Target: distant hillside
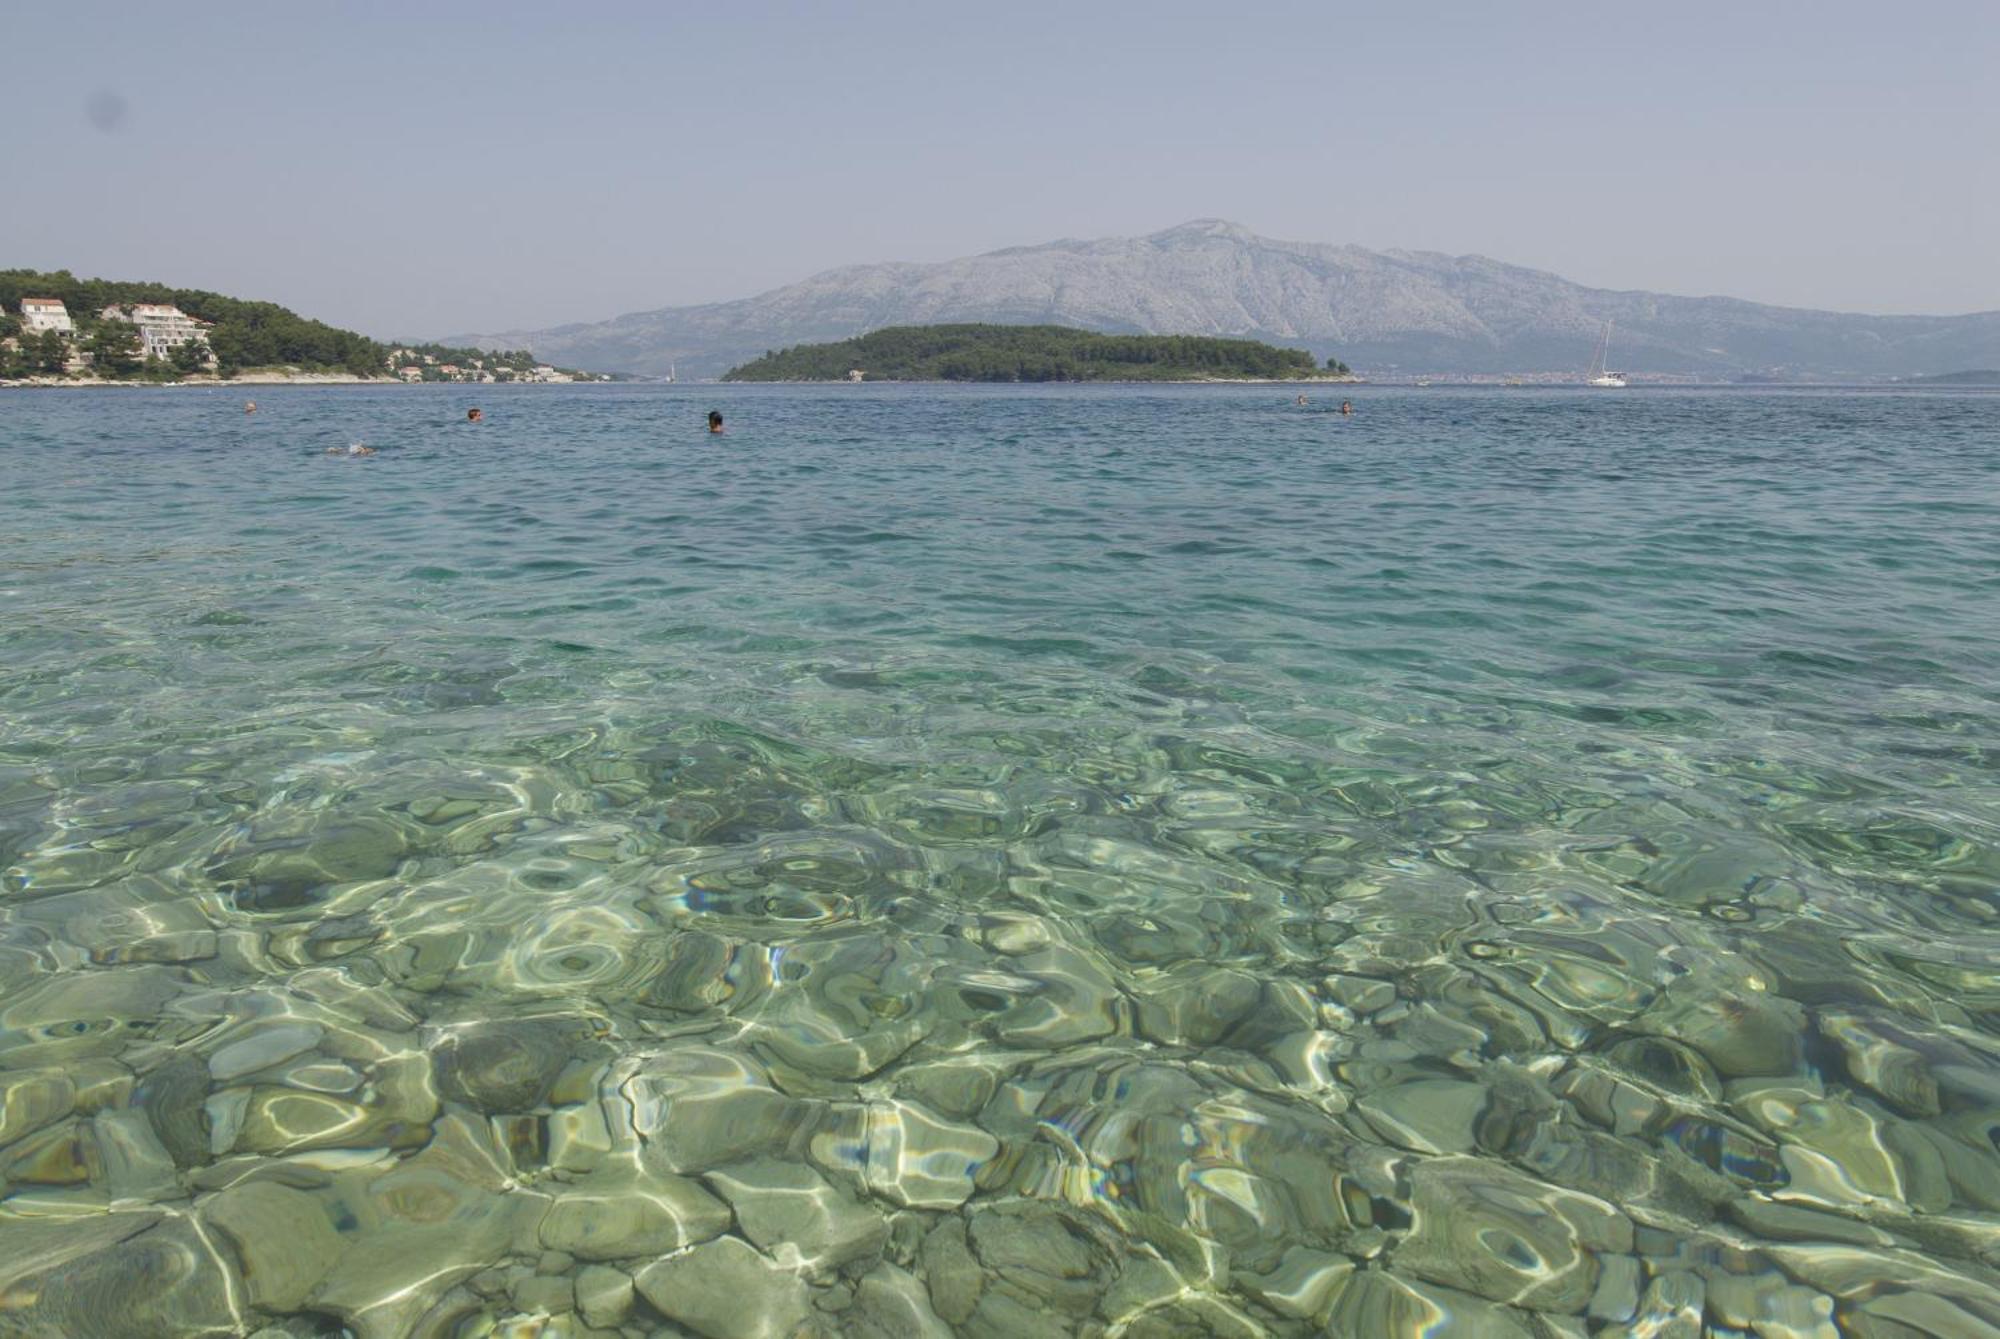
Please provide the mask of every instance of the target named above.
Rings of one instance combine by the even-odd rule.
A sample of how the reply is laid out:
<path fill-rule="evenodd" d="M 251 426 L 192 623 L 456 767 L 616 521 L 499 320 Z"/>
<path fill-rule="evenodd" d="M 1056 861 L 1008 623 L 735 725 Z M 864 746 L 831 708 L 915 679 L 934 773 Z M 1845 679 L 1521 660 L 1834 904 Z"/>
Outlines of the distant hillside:
<path fill-rule="evenodd" d="M 2000 386 L 2000 370 L 1969 370 L 1939 374 L 1904 378 L 1901 384 L 1927 386 Z"/>
<path fill-rule="evenodd" d="M 1031 382 L 1122 380 L 1293 379 L 1323 375 L 1311 354 L 1252 341 L 1180 336 L 1114 336 L 1049 325 L 952 324 L 884 329 L 847 341 L 800 346 L 768 354 L 727 373 L 725 381 L 906 380 L 914 381 Z M 1327 374 L 1346 371 L 1336 364 Z"/>
<path fill-rule="evenodd" d="M 179 288 L 154 282 L 78 278 L 66 270 L 51 272 L 0 269 L 0 336 L 16 333 L 22 298 L 53 298 L 63 303 L 77 329 L 73 342 L 78 349 L 89 348 L 104 308 L 135 303 L 172 305 L 209 326 L 205 338 L 223 377 L 249 368 L 295 367 L 308 372 L 339 372 L 368 377 L 389 375 L 394 365 L 390 345 L 301 316 L 277 304 L 241 299 L 210 291 Z M 429 371 L 437 365 L 469 365 L 476 359 L 511 376 L 528 377 L 538 358 L 525 350 L 492 354 L 468 345 L 413 344 L 393 346 Z M 65 358 L 61 350 L 14 349 L 10 357 L 0 357 L 0 376 L 60 371 Z M 125 373 L 134 376 L 178 376 L 194 368 L 147 367 L 135 362 Z"/>
<path fill-rule="evenodd" d="M 1589 288 L 1550 274 L 1479 257 L 1276 241 L 1220 221 L 1199 221 L 1145 237 L 1060 241 L 935 264 L 872 264 L 831 270 L 793 285 L 737 301 L 641 312 L 598 323 L 455 337 L 455 343 L 528 348 L 545 358 L 647 375 L 714 376 L 769 349 L 844 339 L 881 327 L 944 323 L 1052 324 L 1109 332 L 1239 337 L 1298 347 L 1372 371 L 1542 372 L 1584 369 L 1603 321 L 1613 320 L 1612 364 L 1631 372 L 1869 378 L 1918 375 L 1941 366 L 2000 366 L 2000 311 L 1963 316 L 1866 316 L 1775 307 L 1718 297 L 1691 298 Z"/>

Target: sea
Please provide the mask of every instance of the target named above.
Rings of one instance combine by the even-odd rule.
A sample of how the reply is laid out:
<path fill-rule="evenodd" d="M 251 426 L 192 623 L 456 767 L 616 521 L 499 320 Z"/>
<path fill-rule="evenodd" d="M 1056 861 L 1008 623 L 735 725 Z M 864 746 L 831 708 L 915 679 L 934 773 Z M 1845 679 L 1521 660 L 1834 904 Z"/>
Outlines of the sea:
<path fill-rule="evenodd" d="M 46 1336 L 709 1336 L 1974 1336 L 2000 1328 L 2000 394 L 1941 390 L 1444 388 L 1197 386 L 637 386 L 270 388 L 128 389 L 0 392 L 0 1333 Z"/>

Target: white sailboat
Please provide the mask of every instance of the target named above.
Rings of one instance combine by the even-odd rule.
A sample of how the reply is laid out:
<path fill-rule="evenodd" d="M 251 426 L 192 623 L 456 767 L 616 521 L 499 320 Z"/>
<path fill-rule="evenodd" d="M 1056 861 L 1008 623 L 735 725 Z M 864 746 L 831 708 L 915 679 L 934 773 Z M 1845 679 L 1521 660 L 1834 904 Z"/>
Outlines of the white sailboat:
<path fill-rule="evenodd" d="M 1586 374 L 1586 385 L 1602 388 L 1625 388 L 1628 383 L 1623 373 L 1607 371 L 1606 360 L 1612 323 L 1607 319 L 1595 349 L 1590 366 Z"/>

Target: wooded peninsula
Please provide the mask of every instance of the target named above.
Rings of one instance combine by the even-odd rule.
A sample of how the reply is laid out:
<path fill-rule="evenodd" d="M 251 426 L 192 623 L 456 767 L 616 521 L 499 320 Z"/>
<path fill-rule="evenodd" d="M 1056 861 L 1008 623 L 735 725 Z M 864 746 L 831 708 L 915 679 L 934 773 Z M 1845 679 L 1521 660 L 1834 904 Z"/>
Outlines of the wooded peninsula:
<path fill-rule="evenodd" d="M 724 381 L 881 381 L 1052 382 L 1336 379 L 1348 375 L 1347 366 L 1330 358 L 1323 368 L 1310 352 L 1250 340 L 1189 336 L 1111 335 L 1052 325 L 943 324 L 884 328 L 853 339 L 777 350 L 725 373 Z"/>
<path fill-rule="evenodd" d="M 96 380 L 167 381 L 214 376 L 224 378 L 263 368 L 409 381 L 567 381 L 600 379 L 593 374 L 547 366 L 527 351 L 491 351 L 412 342 L 391 345 L 305 317 L 276 304 L 158 283 L 79 278 L 69 271 L 0 270 L 0 379 L 40 378 Z M 162 338 L 146 339 L 149 324 L 166 332 Z"/>

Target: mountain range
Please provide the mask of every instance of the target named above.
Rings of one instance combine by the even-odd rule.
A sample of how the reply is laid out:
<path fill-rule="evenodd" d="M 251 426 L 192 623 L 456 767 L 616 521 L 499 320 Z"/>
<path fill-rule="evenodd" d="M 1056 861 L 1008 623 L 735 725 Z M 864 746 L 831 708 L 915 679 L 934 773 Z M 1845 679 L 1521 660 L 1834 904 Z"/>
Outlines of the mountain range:
<path fill-rule="evenodd" d="M 1613 322 L 1612 365 L 1634 373 L 1876 379 L 2000 364 L 2000 311 L 1954 316 L 1876 316 L 1771 306 L 1724 297 L 1689 297 L 1588 287 L 1549 273 L 1481 257 L 1272 240 L 1226 221 L 1200 220 L 1142 237 L 1057 241 L 936 263 L 882 263 L 841 267 L 743 300 L 635 312 L 602 322 L 451 337 L 449 344 L 529 349 L 547 361 L 646 375 L 715 376 L 766 351 L 801 343 L 837 340 L 886 326 L 955 322 L 1046 323 L 1117 333 L 1239 336 L 1310 349 L 1318 358 L 1338 357 L 1362 373 L 1528 373 L 1581 370 L 1605 321 Z"/>

